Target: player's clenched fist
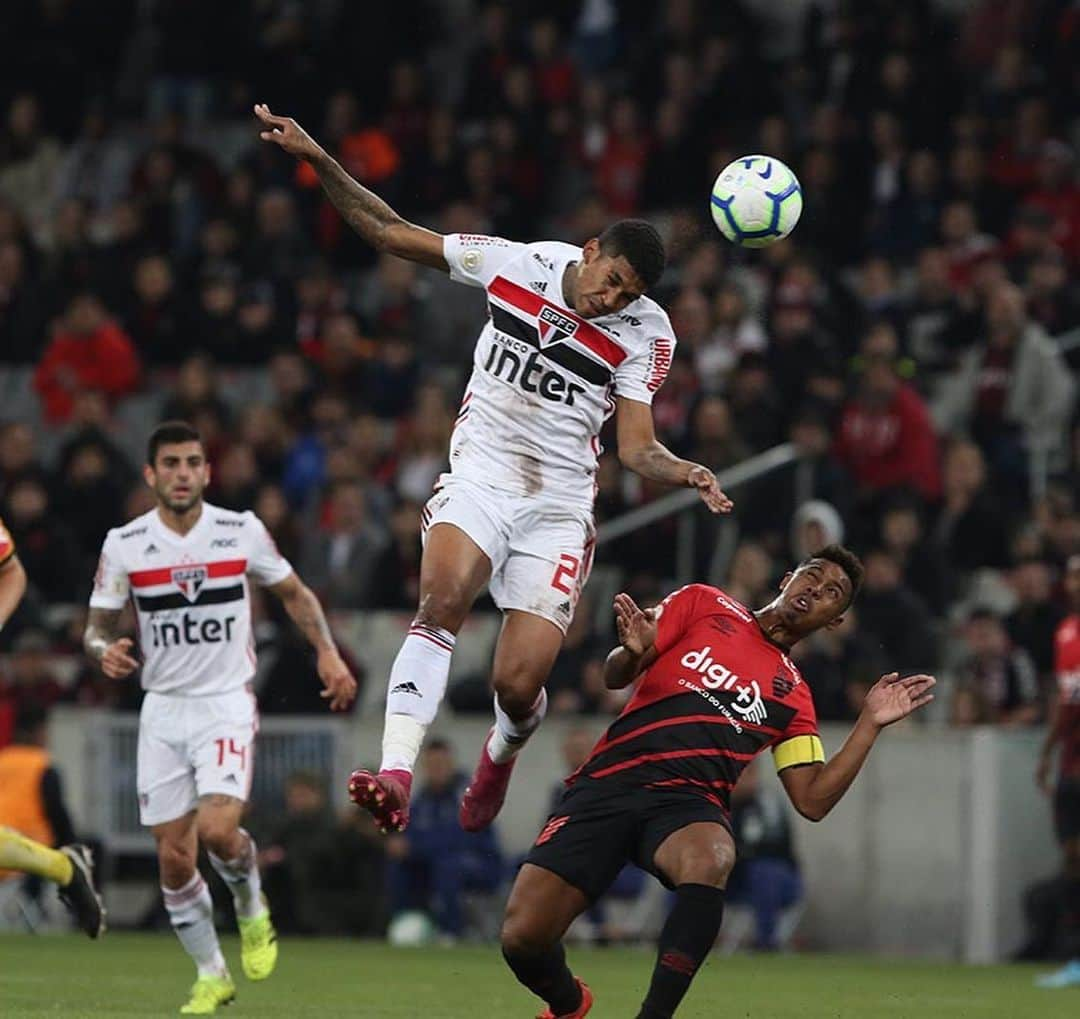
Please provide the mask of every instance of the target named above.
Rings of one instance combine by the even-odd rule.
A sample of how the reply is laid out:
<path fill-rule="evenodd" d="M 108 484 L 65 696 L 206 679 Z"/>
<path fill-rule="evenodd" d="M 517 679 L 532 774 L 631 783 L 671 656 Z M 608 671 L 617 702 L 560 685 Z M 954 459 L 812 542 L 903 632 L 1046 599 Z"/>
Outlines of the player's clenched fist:
<path fill-rule="evenodd" d="M 634 655 L 641 655 L 654 644 L 657 630 L 655 609 L 641 610 L 629 595 L 621 593 L 615 596 L 614 607 L 617 629 L 620 643 Z"/>
<path fill-rule="evenodd" d="M 316 158 L 323 150 L 293 118 L 273 115 L 266 104 L 256 104 L 253 111 L 267 129 L 260 132 L 260 139 L 273 142 L 295 157 L 308 160 Z"/>
<path fill-rule="evenodd" d="M 125 678 L 138 668 L 139 662 L 129 653 L 133 647 L 133 641 L 128 638 L 121 638 L 108 645 L 101 658 L 101 668 L 106 676 L 113 679 Z"/>

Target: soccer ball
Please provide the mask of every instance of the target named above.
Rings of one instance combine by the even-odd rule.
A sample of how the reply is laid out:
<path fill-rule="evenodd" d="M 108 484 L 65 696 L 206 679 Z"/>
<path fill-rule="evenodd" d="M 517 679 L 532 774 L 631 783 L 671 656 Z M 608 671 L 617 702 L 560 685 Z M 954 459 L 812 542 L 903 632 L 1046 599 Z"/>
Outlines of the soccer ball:
<path fill-rule="evenodd" d="M 427 914 L 421 911 L 406 911 L 398 914 L 391 920 L 387 932 L 387 938 L 390 944 L 397 947 L 417 947 L 431 943 L 435 936 L 435 927 Z"/>
<path fill-rule="evenodd" d="M 801 187 L 794 173 L 780 160 L 764 155 L 752 155 L 737 159 L 722 170 L 713 185 L 710 208 L 713 219 L 721 233 L 735 244 L 753 248 L 765 247 L 790 234 L 799 220 L 803 204 Z"/>

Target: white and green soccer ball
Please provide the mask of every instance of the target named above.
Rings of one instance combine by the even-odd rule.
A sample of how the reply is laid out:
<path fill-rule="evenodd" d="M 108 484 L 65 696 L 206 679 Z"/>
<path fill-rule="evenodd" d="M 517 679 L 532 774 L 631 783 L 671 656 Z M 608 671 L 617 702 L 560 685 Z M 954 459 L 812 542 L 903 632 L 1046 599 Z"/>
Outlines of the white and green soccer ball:
<path fill-rule="evenodd" d="M 799 220 L 803 205 L 801 187 L 794 173 L 781 160 L 765 155 L 750 155 L 735 160 L 722 170 L 713 185 L 710 208 L 714 221 L 723 235 L 737 245 L 754 248 L 765 247 L 790 234 Z"/>
<path fill-rule="evenodd" d="M 417 947 L 429 944 L 434 940 L 436 933 L 435 925 L 425 912 L 415 910 L 398 913 L 388 924 L 387 939 L 391 945 L 398 947 Z"/>

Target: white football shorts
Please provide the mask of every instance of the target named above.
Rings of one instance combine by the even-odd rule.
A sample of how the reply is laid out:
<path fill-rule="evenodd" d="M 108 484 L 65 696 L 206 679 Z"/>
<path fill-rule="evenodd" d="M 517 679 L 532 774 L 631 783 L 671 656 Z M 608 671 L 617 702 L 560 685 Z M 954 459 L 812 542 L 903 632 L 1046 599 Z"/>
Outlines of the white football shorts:
<path fill-rule="evenodd" d="M 493 564 L 489 590 L 498 609 L 523 611 L 545 618 L 566 633 L 592 564 L 595 531 L 591 514 L 552 500 L 507 493 L 464 478 L 443 475 L 434 494 L 421 511 L 423 539 L 434 524 L 449 523 L 464 531 L 484 552 Z"/>
<path fill-rule="evenodd" d="M 255 699 L 249 685 L 219 695 L 188 697 L 146 692 L 140 715 L 137 754 L 137 786 L 141 824 L 151 826 L 180 818 L 195 809 L 200 797 L 221 793 L 246 802 L 250 791 L 258 716 Z"/>

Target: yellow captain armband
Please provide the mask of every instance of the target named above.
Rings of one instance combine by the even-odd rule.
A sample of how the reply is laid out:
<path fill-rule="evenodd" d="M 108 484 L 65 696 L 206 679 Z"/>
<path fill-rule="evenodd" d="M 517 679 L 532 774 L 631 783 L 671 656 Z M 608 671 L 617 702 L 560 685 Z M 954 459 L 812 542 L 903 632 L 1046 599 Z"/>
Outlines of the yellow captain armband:
<path fill-rule="evenodd" d="M 793 766 L 817 763 L 824 763 L 825 757 L 822 743 L 818 735 L 801 735 L 783 741 L 773 749 L 774 761 L 777 772 Z"/>

